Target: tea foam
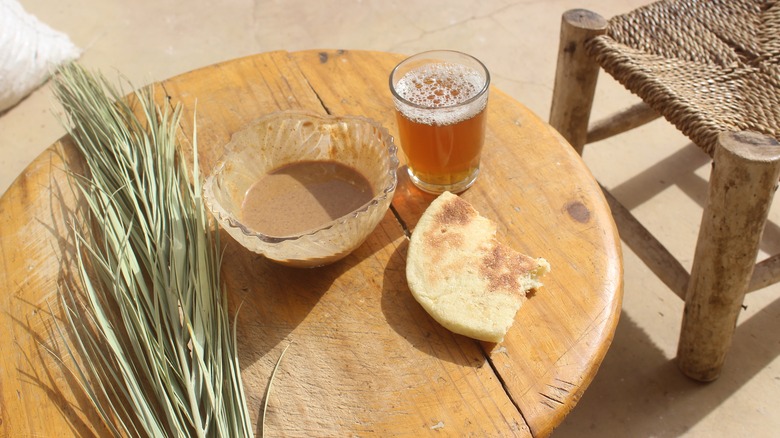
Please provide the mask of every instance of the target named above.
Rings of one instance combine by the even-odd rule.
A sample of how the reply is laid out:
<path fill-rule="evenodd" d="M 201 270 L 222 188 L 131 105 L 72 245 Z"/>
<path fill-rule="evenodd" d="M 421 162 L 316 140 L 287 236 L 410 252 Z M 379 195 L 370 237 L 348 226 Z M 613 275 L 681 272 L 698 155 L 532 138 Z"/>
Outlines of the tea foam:
<path fill-rule="evenodd" d="M 396 93 L 407 101 L 397 106 L 400 112 L 406 117 L 414 122 L 432 125 L 448 125 L 455 124 L 473 117 L 485 108 L 487 101 L 487 93 L 471 105 L 457 106 L 475 97 L 482 89 L 485 79 L 475 70 L 461 65 L 445 64 L 433 64 L 424 66 L 406 73 L 395 86 Z"/>

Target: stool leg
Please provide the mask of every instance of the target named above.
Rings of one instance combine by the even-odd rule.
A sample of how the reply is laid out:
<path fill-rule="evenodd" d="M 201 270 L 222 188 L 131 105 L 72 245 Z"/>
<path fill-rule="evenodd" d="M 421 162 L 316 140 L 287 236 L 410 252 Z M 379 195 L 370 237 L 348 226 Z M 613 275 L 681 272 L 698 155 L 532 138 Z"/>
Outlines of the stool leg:
<path fill-rule="evenodd" d="M 576 9 L 565 12 L 562 17 L 560 41 L 549 123 L 581 154 L 586 142 L 588 124 L 600 66 L 590 58 L 585 49 L 584 44 L 588 39 L 606 33 L 607 21 L 598 14 L 582 9 Z"/>
<path fill-rule="evenodd" d="M 710 178 L 708 202 L 704 210 L 691 274 L 687 289 L 678 353 L 678 366 L 684 374 L 696 380 L 713 381 L 719 376 L 732 339 L 737 320 L 756 260 L 761 236 L 780 173 L 780 144 L 774 139 L 754 132 L 721 133 L 714 153 L 713 168 Z"/>

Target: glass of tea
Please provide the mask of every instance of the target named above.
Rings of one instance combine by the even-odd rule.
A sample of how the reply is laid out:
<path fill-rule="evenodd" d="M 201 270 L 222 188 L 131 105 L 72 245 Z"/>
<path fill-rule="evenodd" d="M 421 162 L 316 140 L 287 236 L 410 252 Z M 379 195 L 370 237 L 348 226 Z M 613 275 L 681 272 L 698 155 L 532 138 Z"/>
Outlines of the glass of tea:
<path fill-rule="evenodd" d="M 484 142 L 486 125 L 486 114 L 490 76 L 484 64 L 470 55 L 456 51 L 438 50 L 420 53 L 407 58 L 396 66 L 390 75 L 390 87 L 394 101 L 401 146 L 407 158 L 408 173 L 414 185 L 427 192 L 437 194 L 447 191 L 455 193 L 462 192 L 473 184 L 479 174 L 480 156 Z"/>

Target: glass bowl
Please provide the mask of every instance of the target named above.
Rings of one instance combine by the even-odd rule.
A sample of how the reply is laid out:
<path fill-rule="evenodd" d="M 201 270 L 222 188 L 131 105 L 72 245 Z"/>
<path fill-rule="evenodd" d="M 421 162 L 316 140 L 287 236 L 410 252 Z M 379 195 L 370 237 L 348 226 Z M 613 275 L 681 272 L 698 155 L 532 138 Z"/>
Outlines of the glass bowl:
<path fill-rule="evenodd" d="M 314 267 L 332 263 L 344 257 L 360 246 L 385 215 L 396 188 L 398 163 L 397 148 L 389 132 L 375 121 L 359 116 L 331 116 L 302 111 L 284 111 L 267 115 L 254 121 L 234 134 L 226 147 L 226 151 L 204 183 L 204 201 L 222 227 L 241 245 L 274 261 L 286 265 L 300 267 Z M 274 236 L 262 234 L 241 222 L 241 210 L 248 191 L 261 177 L 282 166 L 303 161 L 324 161 L 335 161 L 356 170 L 366 178 L 375 196 L 369 201 L 347 214 L 296 235 Z"/>

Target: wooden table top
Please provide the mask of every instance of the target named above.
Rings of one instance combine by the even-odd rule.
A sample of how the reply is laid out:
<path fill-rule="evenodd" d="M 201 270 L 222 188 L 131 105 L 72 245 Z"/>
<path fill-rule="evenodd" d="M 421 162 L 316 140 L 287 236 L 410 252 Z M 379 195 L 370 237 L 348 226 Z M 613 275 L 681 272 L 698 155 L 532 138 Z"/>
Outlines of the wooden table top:
<path fill-rule="evenodd" d="M 238 317 L 239 355 L 249 407 L 258 422 L 269 376 L 282 350 L 290 345 L 275 379 L 264 427 L 269 436 L 425 435 L 546 436 L 564 419 L 592 380 L 610 344 L 619 316 L 622 297 L 622 259 L 619 238 L 602 193 L 580 158 L 556 132 L 518 102 L 493 87 L 488 108 L 488 128 L 479 180 L 462 196 L 487 217 L 499 223 L 499 239 L 526 254 L 547 259 L 553 268 L 541 287 L 519 311 L 514 325 L 500 345 L 483 343 L 449 332 L 430 318 L 411 296 L 404 274 L 408 241 L 404 227 L 411 231 L 433 197 L 415 189 L 402 169 L 393 204 L 403 224 L 390 211 L 363 245 L 346 258 L 330 266 L 305 270 L 278 266 L 244 249 L 224 233 L 225 254 L 223 268 L 232 311 L 243 301 Z M 98 418 L 76 388 L 76 381 L 45 349 L 61 349 L 51 319 L 61 315 L 57 286 L 67 271 L 68 229 L 62 213 L 72 201 L 62 163 L 79 161 L 74 147 L 64 138 L 34 160 L 0 200 L 0 436 L 52 436 L 101 434 Z M 279 51 L 243 58 L 200 69 L 159 83 L 172 104 L 183 103 L 182 140 L 188 158 L 196 100 L 200 168 L 210 170 L 233 133 L 255 118 L 276 110 L 305 109 L 326 113 L 363 115 L 379 121 L 398 138 L 387 75 L 402 56 L 376 52 L 346 51 Z"/>

